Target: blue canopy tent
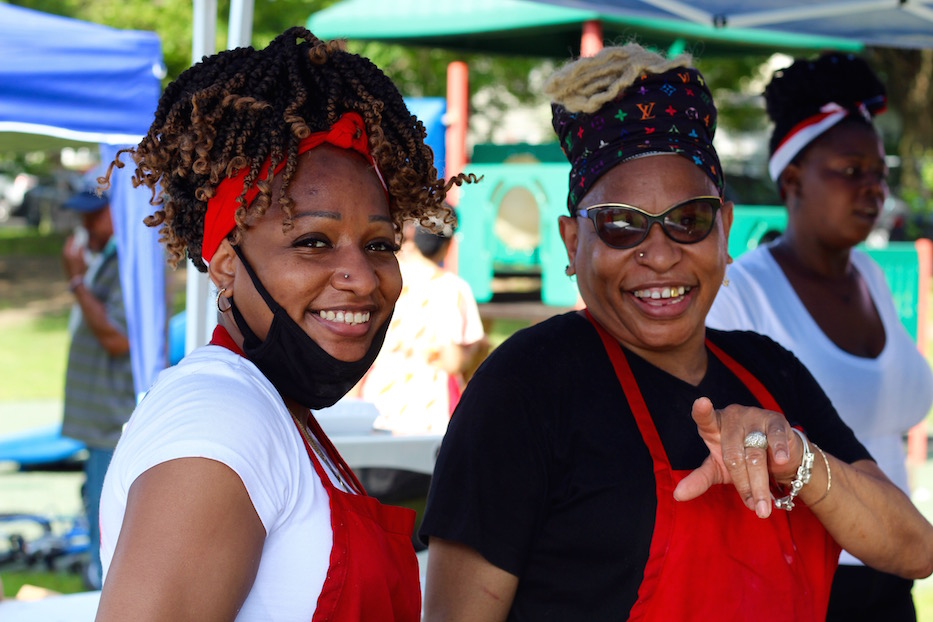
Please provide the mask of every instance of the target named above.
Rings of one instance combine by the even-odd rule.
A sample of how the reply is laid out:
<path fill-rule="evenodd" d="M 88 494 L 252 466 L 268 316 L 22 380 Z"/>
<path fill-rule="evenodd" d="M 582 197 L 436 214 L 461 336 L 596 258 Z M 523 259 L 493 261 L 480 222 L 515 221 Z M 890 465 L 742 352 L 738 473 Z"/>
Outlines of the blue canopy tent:
<path fill-rule="evenodd" d="M 0 150 L 15 151 L 46 144 L 50 137 L 65 146 L 70 141 L 100 144 L 102 162 L 109 162 L 120 147 L 137 143 L 149 128 L 161 90 L 160 79 L 164 72 L 160 42 L 155 33 L 119 30 L 0 3 L 0 56 L 6 60 L 0 64 Z M 165 326 L 164 256 L 157 239 L 157 232 L 141 222 L 152 210 L 149 191 L 131 187 L 132 165 L 115 171 L 111 181 L 111 202 L 127 315 L 135 387 L 139 394 L 145 391 L 165 364 L 166 352 Z"/>

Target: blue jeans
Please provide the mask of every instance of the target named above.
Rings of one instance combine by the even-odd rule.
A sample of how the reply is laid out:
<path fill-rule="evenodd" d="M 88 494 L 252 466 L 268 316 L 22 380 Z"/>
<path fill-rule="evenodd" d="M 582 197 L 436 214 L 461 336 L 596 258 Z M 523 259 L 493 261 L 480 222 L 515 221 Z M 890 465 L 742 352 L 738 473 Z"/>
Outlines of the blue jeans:
<path fill-rule="evenodd" d="M 113 455 L 113 450 L 88 448 L 89 455 L 85 465 L 86 482 L 83 491 L 83 500 L 87 517 L 90 540 L 90 561 L 86 578 L 89 588 L 100 590 L 102 579 L 102 565 L 100 555 L 100 544 L 99 513 L 101 493 L 105 475 Z"/>

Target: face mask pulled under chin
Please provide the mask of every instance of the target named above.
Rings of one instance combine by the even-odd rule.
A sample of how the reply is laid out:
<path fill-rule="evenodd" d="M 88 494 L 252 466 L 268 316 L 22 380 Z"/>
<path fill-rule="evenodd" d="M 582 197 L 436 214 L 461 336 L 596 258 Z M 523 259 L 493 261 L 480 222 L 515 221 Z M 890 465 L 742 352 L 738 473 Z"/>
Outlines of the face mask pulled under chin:
<path fill-rule="evenodd" d="M 383 344 L 392 315 L 379 327 L 368 350 L 361 360 L 350 362 L 340 361 L 327 353 L 275 302 L 259 280 L 236 244 L 234 249 L 244 266 L 254 286 L 273 313 L 273 319 L 265 340 L 260 339 L 251 329 L 231 298 L 231 307 L 234 320 L 244 338 L 243 352 L 259 369 L 281 394 L 311 409 L 319 409 L 331 406 L 344 396 L 365 374 L 371 366 Z"/>

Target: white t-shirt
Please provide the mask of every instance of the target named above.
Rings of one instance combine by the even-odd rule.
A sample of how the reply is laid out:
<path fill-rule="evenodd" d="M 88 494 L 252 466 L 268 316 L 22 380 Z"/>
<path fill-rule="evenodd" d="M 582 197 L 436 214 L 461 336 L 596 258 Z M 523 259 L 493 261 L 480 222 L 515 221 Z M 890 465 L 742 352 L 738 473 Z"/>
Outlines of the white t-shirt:
<path fill-rule="evenodd" d="M 205 457 L 224 463 L 239 475 L 267 533 L 257 576 L 236 620 L 310 621 L 327 572 L 332 542 L 329 497 L 315 471 L 296 426 L 277 391 L 250 361 L 220 346 L 205 346 L 189 354 L 176 366 L 163 371 L 128 422 L 105 479 L 100 507 L 101 551 L 105 581 L 120 531 L 130 487 L 143 472 L 165 461 L 183 457 Z"/>
<path fill-rule="evenodd" d="M 707 319 L 707 326 L 729 330 L 751 330 L 770 337 L 794 353 L 811 372 L 833 403 L 839 414 L 869 451 L 883 472 L 901 489 L 909 493 L 903 435 L 926 416 L 933 401 L 933 373 L 900 321 L 882 271 L 867 255 L 857 250 L 852 250 L 851 261 L 865 281 L 882 321 L 886 336 L 884 348 L 877 358 L 858 357 L 841 350 L 822 331 L 806 309 L 767 247 L 760 247 L 741 256 L 728 270 L 729 287 L 721 287 Z M 860 564 L 854 557 L 844 552 L 839 563 Z"/>

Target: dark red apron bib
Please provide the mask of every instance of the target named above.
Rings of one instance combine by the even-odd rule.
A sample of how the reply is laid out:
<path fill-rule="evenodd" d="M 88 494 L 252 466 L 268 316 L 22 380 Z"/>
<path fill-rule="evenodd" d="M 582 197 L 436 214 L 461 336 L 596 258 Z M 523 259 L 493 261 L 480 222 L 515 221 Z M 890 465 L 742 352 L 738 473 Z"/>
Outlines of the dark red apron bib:
<path fill-rule="evenodd" d="M 629 620 L 651 621 L 698 620 L 800 622 L 825 620 L 830 588 L 841 549 L 806 506 L 799 503 L 791 513 L 775 509 L 765 521 L 746 508 L 732 485 L 715 485 L 699 498 L 684 503 L 673 500 L 673 487 L 691 471 L 673 470 L 638 386 L 619 343 L 586 312 L 587 317 L 598 332 L 652 458 L 657 498 L 655 526 L 642 582 Z M 764 409 L 783 412 L 766 388 L 742 366 L 707 339 L 706 346 L 745 385 Z"/>
<path fill-rule="evenodd" d="M 332 621 L 337 622 L 379 621 L 418 622 L 421 614 L 421 596 L 418 563 L 411 540 L 416 513 L 409 509 L 383 505 L 366 494 L 353 472 L 344 461 L 312 415 L 309 419 L 309 425 L 315 438 L 337 469 L 340 475 L 357 493 L 345 492 L 334 486 L 303 433 L 301 437 L 317 474 L 328 493 L 333 537 L 329 568 L 312 620 L 316 622 Z M 225 347 L 241 355 L 241 351 L 223 327 L 217 326 L 210 343 Z"/>

